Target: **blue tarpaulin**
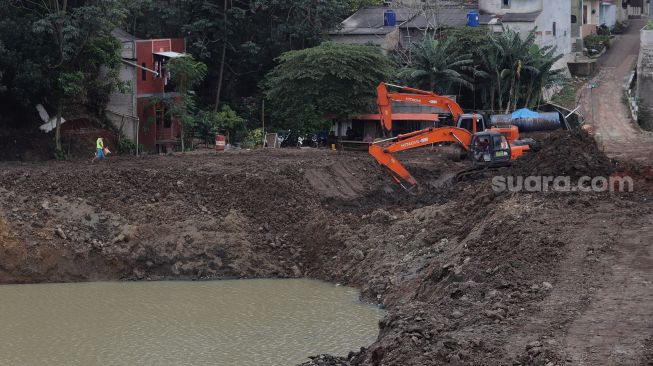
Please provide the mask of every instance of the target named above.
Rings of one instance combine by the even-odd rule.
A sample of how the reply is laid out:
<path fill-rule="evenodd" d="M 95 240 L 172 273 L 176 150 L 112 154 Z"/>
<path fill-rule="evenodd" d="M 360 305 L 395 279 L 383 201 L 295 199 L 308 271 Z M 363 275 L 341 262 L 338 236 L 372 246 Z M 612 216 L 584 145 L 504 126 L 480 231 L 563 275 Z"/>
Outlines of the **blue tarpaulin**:
<path fill-rule="evenodd" d="M 527 108 L 523 108 L 517 110 L 512 113 L 511 117 L 514 121 L 514 119 L 527 118 L 539 118 L 539 113 L 534 111 L 532 111 Z"/>

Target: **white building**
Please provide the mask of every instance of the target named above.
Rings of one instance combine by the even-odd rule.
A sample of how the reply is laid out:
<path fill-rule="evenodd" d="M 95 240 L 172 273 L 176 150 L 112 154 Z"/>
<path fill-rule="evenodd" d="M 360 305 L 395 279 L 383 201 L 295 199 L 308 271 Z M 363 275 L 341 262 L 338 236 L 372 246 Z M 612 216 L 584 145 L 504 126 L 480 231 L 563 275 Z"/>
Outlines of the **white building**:
<path fill-rule="evenodd" d="M 484 23 L 497 25 L 501 25 L 503 29 L 510 29 L 517 32 L 524 37 L 535 28 L 536 42 L 540 47 L 549 46 L 555 46 L 558 52 L 564 56 L 554 67 L 559 69 L 567 67 L 566 63 L 570 58 L 572 51 L 571 22 L 572 18 L 571 9 L 569 0 L 479 0 L 479 8 Z"/>

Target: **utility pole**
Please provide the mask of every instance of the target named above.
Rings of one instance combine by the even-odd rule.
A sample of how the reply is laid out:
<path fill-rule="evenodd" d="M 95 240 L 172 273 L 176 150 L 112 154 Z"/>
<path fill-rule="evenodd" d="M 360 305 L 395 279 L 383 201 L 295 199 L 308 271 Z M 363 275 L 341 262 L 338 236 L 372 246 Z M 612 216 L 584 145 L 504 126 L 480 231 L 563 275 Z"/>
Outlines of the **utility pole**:
<path fill-rule="evenodd" d="M 265 99 L 262 99 L 261 114 L 262 125 L 263 135 L 263 147 L 265 147 L 266 140 L 265 125 Z"/>
<path fill-rule="evenodd" d="M 224 35 L 220 67 L 219 73 L 219 77 L 217 89 L 216 98 L 214 106 L 214 112 L 217 112 L 219 107 L 223 80 L 224 69 L 225 59 L 227 48 L 227 37 L 228 33 L 227 20 L 227 1 L 229 0 L 224 0 L 223 19 Z"/>

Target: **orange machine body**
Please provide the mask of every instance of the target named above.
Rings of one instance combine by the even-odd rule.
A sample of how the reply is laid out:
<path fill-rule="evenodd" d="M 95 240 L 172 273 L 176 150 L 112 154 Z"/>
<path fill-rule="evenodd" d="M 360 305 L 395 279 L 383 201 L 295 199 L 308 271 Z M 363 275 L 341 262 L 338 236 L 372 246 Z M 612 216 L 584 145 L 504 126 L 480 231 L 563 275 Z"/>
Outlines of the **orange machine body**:
<path fill-rule="evenodd" d="M 407 169 L 395 158 L 394 153 L 443 142 L 449 142 L 458 144 L 466 151 L 470 150 L 474 138 L 482 135 L 493 134 L 498 138 L 505 138 L 504 142 L 510 149 L 510 160 L 516 159 L 530 149 L 529 146 L 519 146 L 511 144 L 519 138 L 519 132 L 517 126 L 497 127 L 487 129 L 486 132 L 477 131 L 476 114 L 472 114 L 472 130 L 456 127 L 447 127 L 429 128 L 375 142 L 369 146 L 369 153 L 375 158 L 377 162 L 385 168 L 396 183 L 407 189 L 417 186 L 417 182 Z M 381 83 L 377 88 L 377 100 L 381 116 L 381 125 L 386 133 L 391 132 L 393 122 L 390 101 L 400 101 L 414 104 L 439 107 L 441 109 L 450 111 L 455 122 L 464 114 L 463 110 L 455 101 L 431 92 L 389 84 Z M 391 86 L 410 93 L 389 93 L 386 86 Z M 408 183 L 410 187 L 405 186 L 403 182 Z M 471 118 L 468 114 L 465 118 Z"/>

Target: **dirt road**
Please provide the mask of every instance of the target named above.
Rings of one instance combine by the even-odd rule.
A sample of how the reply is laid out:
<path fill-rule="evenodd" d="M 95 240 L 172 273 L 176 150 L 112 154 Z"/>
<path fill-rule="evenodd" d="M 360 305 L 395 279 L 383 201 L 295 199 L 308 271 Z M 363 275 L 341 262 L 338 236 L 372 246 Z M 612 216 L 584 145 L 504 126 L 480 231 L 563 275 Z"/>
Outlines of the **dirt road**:
<path fill-rule="evenodd" d="M 652 217 L 647 216 L 637 219 L 637 224 L 627 223 L 620 224 L 619 245 L 614 247 L 614 258 L 607 270 L 610 275 L 606 277 L 602 289 L 596 292 L 587 310 L 573 322 L 565 339 L 566 351 L 570 360 L 579 365 L 638 365 L 643 355 L 647 342 L 653 334 L 653 244 Z M 617 37 L 612 46 L 598 62 L 599 73 L 589 82 L 597 87 L 583 90 L 581 99 L 585 116 L 594 127 L 604 144 L 606 153 L 610 156 L 626 163 L 636 162 L 649 167 L 653 164 L 653 134 L 641 130 L 632 120 L 628 108 L 622 99 L 631 72 L 637 61 L 639 50 L 639 30 L 646 24 L 646 20 L 633 20 L 629 30 L 626 34 Z M 610 222 L 615 219 L 607 217 L 603 221 Z"/>
<path fill-rule="evenodd" d="M 653 153 L 653 134 L 643 131 L 633 122 L 628 108 L 623 99 L 627 83 L 631 72 L 636 64 L 639 52 L 639 45 L 640 29 L 646 24 L 646 20 L 633 20 L 627 33 L 619 36 L 612 42 L 612 46 L 598 62 L 599 71 L 597 75 L 591 79 L 589 85 L 596 85 L 594 89 L 587 88 L 581 89 L 581 96 L 582 112 L 587 122 L 591 124 L 600 135 L 604 143 L 608 156 L 628 161 L 636 161 L 650 166 Z"/>

